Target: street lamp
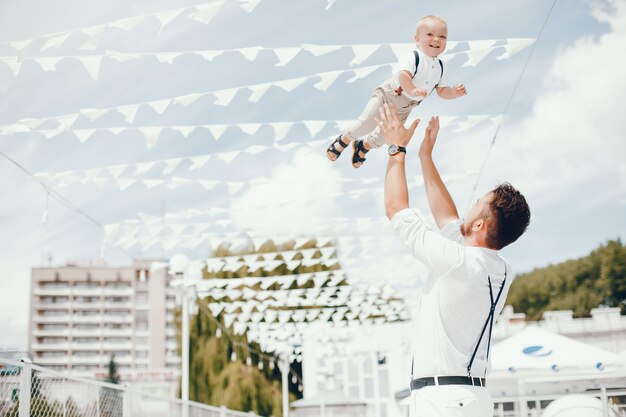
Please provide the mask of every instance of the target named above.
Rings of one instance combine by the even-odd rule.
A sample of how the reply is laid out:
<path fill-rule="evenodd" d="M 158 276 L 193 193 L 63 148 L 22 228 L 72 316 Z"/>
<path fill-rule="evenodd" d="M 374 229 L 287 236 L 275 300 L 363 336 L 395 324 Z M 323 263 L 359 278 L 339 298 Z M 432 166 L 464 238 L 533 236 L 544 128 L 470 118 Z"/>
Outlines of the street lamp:
<path fill-rule="evenodd" d="M 189 327 L 190 317 L 190 305 L 195 299 L 195 291 L 194 284 L 201 279 L 202 272 L 200 263 L 196 261 L 190 262 L 186 255 L 180 253 L 172 256 L 169 263 L 169 273 L 177 278 L 174 284 L 180 286 L 180 293 L 182 308 L 182 344 L 181 399 L 183 402 L 182 413 L 182 417 L 189 417 L 189 353 L 190 331 Z"/>

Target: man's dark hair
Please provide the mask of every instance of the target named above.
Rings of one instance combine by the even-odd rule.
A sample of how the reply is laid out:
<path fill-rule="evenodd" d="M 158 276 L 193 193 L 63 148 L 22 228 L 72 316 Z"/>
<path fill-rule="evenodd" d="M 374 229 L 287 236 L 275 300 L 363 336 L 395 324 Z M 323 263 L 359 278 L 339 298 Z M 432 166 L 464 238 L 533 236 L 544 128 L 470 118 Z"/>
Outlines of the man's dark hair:
<path fill-rule="evenodd" d="M 487 220 L 488 226 L 485 244 L 490 248 L 499 250 L 516 241 L 526 230 L 530 222 L 530 210 L 525 198 L 517 189 L 507 182 L 501 184 L 491 192 L 492 196 L 491 200 L 488 205 L 488 209 Z"/>

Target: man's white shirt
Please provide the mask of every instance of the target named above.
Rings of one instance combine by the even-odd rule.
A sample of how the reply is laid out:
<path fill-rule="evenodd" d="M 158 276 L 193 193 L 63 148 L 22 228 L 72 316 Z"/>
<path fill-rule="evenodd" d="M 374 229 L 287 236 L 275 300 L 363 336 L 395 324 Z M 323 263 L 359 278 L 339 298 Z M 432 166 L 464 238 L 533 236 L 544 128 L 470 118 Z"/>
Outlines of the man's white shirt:
<path fill-rule="evenodd" d="M 449 375 L 467 375 L 467 367 L 489 313 L 491 305 L 488 281 L 490 276 L 494 301 L 501 287 L 506 273 L 507 278 L 499 301 L 495 310 L 495 318 L 499 315 L 505 303 L 512 276 L 510 265 L 494 250 L 463 245 L 463 237 L 460 231 L 461 219 L 448 223 L 438 233 L 427 224 L 420 210 L 408 208 L 395 214 L 391 220 L 392 226 L 402 241 L 429 270 L 429 276 L 424 286 L 422 295 L 419 301 L 413 343 L 413 378 Z M 488 324 L 471 368 L 471 376 L 482 377 L 490 366 L 486 359 L 489 334 Z"/>

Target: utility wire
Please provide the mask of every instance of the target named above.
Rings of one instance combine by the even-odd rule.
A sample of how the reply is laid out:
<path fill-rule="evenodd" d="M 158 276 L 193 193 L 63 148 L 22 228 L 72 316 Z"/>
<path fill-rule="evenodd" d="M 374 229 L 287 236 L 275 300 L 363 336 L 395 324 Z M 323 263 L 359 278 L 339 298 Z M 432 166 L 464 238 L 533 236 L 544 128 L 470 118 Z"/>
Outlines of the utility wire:
<path fill-rule="evenodd" d="M 536 40 L 533 44 L 517 80 L 510 96 L 506 104 L 503 113 L 502 111 L 503 121 L 497 127 L 482 163 L 469 199 L 466 207 L 468 207 L 474 199 L 474 196 L 487 161 L 499 133 L 505 117 L 507 113 L 523 77 L 532 56 L 551 14 L 555 6 L 557 0 L 554 0 L 539 31 Z"/>
<path fill-rule="evenodd" d="M 89 214 L 75 205 L 61 194 L 46 184 L 37 180 L 34 175 L 34 174 L 14 159 L 0 150 L 0 155 L 13 164 L 26 174 L 33 180 L 39 183 L 48 195 L 70 210 L 84 217 L 101 230 L 105 230 L 102 224 Z M 129 257 L 133 258 L 133 255 L 120 248 L 116 248 Z"/>

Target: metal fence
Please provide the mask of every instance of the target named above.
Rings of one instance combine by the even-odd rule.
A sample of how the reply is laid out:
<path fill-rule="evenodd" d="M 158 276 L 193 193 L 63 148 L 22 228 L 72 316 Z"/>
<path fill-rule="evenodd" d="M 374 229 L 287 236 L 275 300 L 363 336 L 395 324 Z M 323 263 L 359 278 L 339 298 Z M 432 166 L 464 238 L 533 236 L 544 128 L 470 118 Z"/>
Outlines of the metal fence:
<path fill-rule="evenodd" d="M 215 407 L 193 402 L 184 402 L 180 400 L 164 398 L 134 390 L 130 387 L 73 377 L 32 364 L 0 358 L 0 417 L 128 417 L 132 416 L 153 417 L 256 417 L 254 413 L 247 413 L 231 410 L 224 407 Z"/>
<path fill-rule="evenodd" d="M 522 397 L 499 398 L 495 400 L 495 410 L 494 417 L 541 417 L 548 406 L 557 399 L 567 396 L 565 395 L 537 395 Z M 578 394 L 596 399 L 595 403 L 597 407 L 596 414 L 592 414 L 592 410 L 590 410 L 589 415 L 600 415 L 604 417 L 626 417 L 626 390 L 611 390 L 601 389 L 597 391 Z"/>

